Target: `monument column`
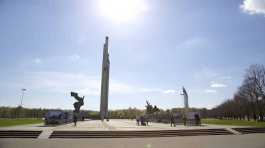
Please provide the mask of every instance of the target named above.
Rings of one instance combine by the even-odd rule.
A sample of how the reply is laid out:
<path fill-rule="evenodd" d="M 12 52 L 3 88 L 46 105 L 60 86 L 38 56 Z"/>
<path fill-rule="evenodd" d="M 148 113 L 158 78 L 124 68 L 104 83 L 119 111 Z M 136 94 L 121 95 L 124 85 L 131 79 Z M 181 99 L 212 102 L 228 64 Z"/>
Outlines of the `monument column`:
<path fill-rule="evenodd" d="M 188 94 L 185 88 L 183 86 L 182 91 L 184 93 L 180 94 L 183 95 L 184 101 L 184 109 L 185 107 L 184 111 L 185 109 L 184 116 L 184 125 L 186 125 L 188 111 L 189 109 L 188 98 Z"/>
<path fill-rule="evenodd" d="M 110 65 L 108 49 L 108 36 L 107 38 L 106 36 L 105 41 L 103 48 L 103 54 L 102 69 L 101 86 L 100 106 L 100 116 L 101 120 L 108 118 L 108 99 L 109 81 L 109 69 Z"/>
<path fill-rule="evenodd" d="M 182 90 L 183 88 L 183 94 L 182 94 L 184 97 L 184 104 L 185 110 L 188 110 L 189 106 L 188 101 L 188 95 L 186 90 L 183 86 Z"/>

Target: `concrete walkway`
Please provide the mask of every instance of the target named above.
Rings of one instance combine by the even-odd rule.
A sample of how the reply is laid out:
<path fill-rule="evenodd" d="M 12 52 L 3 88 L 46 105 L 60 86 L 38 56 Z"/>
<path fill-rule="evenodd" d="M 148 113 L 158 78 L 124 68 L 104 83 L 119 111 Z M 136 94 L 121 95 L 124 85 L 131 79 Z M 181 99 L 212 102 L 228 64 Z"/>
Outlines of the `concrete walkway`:
<path fill-rule="evenodd" d="M 202 136 L 176 137 L 151 138 L 109 138 L 105 139 L 103 138 L 81 139 L 0 139 L 0 147 L 3 148 L 36 148 L 34 147 L 43 148 L 86 148 L 90 147 L 97 148 L 102 148 L 106 147 L 111 148 L 265 148 L 265 134 L 250 134 L 248 135 L 230 135 L 208 136 Z"/>
<path fill-rule="evenodd" d="M 36 147 L 41 148 L 71 148 L 75 147 L 82 148 L 88 148 L 86 147 L 100 148 L 104 147 L 113 148 L 162 148 L 160 147 L 167 148 L 226 148 L 224 147 L 239 148 L 265 148 L 265 134 L 250 134 L 242 135 L 231 129 L 237 126 L 218 126 L 214 125 L 194 126 L 187 127 L 182 125 L 177 125 L 176 127 L 172 127 L 168 124 L 156 123 L 152 123 L 148 126 L 137 126 L 135 120 L 111 120 L 108 122 L 102 122 L 98 120 L 79 121 L 76 127 L 72 123 L 63 125 L 55 126 L 44 126 L 40 124 L 17 126 L 0 128 L 0 130 L 42 130 L 43 132 L 39 135 L 38 139 L 10 139 L 6 138 L 0 139 L 0 148 L 32 148 Z M 204 136 L 165 137 L 153 138 L 100 138 L 78 139 L 48 139 L 51 134 L 54 130 L 59 131 L 97 131 L 138 130 L 169 130 L 192 129 L 212 129 L 215 128 L 225 128 L 236 134 L 234 135 L 226 135 Z"/>
<path fill-rule="evenodd" d="M 239 134 L 239 133 L 230 128 L 233 128 L 237 126 L 222 126 L 212 125 L 194 126 L 190 126 L 178 125 L 175 127 L 171 127 L 170 124 L 158 123 L 151 123 L 147 126 L 137 126 L 135 120 L 113 119 L 108 122 L 99 120 L 93 120 L 79 121 L 75 127 L 73 123 L 72 123 L 56 126 L 45 126 L 41 124 L 36 124 L 19 126 L 5 127 L 0 128 L 0 130 L 39 130 L 44 131 L 40 134 L 39 138 L 42 139 L 48 139 L 52 132 L 56 130 L 57 131 L 110 131 L 108 130 L 114 131 L 119 130 L 117 131 L 138 130 L 170 130 L 191 129 L 204 129 L 221 128 L 225 128 L 235 134 Z"/>

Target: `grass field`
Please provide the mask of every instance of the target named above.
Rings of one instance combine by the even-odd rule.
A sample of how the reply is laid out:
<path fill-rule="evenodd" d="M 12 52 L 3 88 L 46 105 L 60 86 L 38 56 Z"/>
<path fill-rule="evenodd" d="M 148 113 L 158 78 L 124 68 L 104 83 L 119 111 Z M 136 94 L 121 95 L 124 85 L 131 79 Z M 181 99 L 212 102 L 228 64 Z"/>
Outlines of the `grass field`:
<path fill-rule="evenodd" d="M 12 126 L 19 125 L 32 124 L 43 123 L 42 119 L 26 118 L 24 119 L 0 119 L 0 127 Z"/>
<path fill-rule="evenodd" d="M 248 121 L 246 120 L 228 120 L 212 119 L 203 119 L 202 122 L 204 124 L 209 124 L 224 125 L 245 126 L 263 127 L 265 127 L 265 122 Z"/>

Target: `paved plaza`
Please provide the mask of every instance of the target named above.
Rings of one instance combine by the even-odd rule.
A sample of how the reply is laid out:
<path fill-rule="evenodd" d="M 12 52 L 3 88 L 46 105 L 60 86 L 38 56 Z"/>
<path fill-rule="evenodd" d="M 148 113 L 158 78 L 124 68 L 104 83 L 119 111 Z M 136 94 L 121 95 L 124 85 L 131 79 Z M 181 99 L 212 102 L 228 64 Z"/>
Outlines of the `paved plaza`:
<path fill-rule="evenodd" d="M 4 127 L 0 128 L 0 130 L 39 130 L 43 131 L 39 137 L 37 138 L 42 139 L 48 139 L 50 135 L 53 131 L 135 131 L 140 130 L 138 131 L 153 130 L 170 130 L 201 129 L 205 129 L 224 128 L 234 133 L 235 134 L 239 134 L 235 131 L 231 129 L 238 126 L 228 126 L 212 125 L 192 126 L 176 125 L 176 127 L 171 127 L 170 124 L 158 123 L 151 123 L 150 122 L 148 126 L 137 126 L 136 121 L 134 120 L 117 119 L 113 119 L 108 122 L 99 120 L 93 120 L 79 121 L 75 127 L 73 123 L 72 123 L 55 126 L 46 126 L 42 124 L 23 125 L 21 126 Z"/>
<path fill-rule="evenodd" d="M 136 122 L 135 120 L 117 119 L 113 119 L 108 122 L 104 121 L 103 123 L 101 120 L 91 120 L 79 121 L 75 127 L 73 123 L 72 123 L 55 126 L 44 126 L 43 124 L 39 124 L 25 125 L 20 126 L 4 127 L 0 128 L 0 130 L 51 130 L 79 130 L 92 131 L 117 130 L 168 130 L 189 129 L 199 129 L 220 128 L 228 128 L 239 127 L 237 126 L 230 126 L 212 125 L 192 126 L 176 125 L 176 127 L 171 127 L 170 124 L 160 123 L 151 123 L 150 122 L 148 126 L 137 126 Z"/>
<path fill-rule="evenodd" d="M 0 130 L 39 130 L 43 131 L 37 139 L 20 139 L 6 138 L 0 139 L 0 148 L 17 148 L 18 146 L 22 148 L 29 148 L 33 147 L 44 148 L 74 148 L 72 147 L 85 148 L 89 147 L 98 148 L 102 147 L 117 148 L 129 148 L 133 147 L 146 148 L 155 148 L 162 147 L 166 148 L 177 147 L 186 148 L 190 147 L 195 148 L 222 148 L 226 147 L 241 148 L 265 148 L 265 134 L 249 134 L 243 135 L 231 129 L 237 126 L 217 126 L 213 125 L 193 126 L 188 126 L 178 125 L 175 127 L 170 127 L 170 124 L 156 123 L 151 123 L 147 126 L 137 126 L 136 121 L 134 120 L 126 120 L 118 119 L 116 120 L 111 120 L 108 122 L 102 122 L 99 120 L 90 120 L 82 121 L 78 122 L 76 128 L 72 123 L 63 125 L 55 126 L 44 126 L 43 124 L 39 124 L 19 126 L 8 127 L 0 128 Z M 168 137 L 128 138 L 95 138 L 73 139 L 49 139 L 49 137 L 53 131 L 137 131 L 160 130 L 178 130 L 205 129 L 213 129 L 215 128 L 224 128 L 233 132 L 233 135 L 195 136 L 186 136 Z"/>
<path fill-rule="evenodd" d="M 173 137 L 151 138 L 106 138 L 78 139 L 0 139 L 0 147 L 3 148 L 37 148 L 35 147 L 42 148 L 102 148 L 265 148 L 265 134 L 250 134 L 248 135 L 229 135 L 207 136 L 199 136 L 193 137 L 195 136 L 185 137 Z"/>

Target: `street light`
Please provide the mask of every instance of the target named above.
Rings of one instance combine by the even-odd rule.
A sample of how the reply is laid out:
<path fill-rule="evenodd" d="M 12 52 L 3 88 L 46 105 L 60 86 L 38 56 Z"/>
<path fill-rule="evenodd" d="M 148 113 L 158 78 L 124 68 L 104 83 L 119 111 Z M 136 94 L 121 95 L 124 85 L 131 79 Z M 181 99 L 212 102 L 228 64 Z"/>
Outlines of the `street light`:
<path fill-rule="evenodd" d="M 20 106 L 22 107 L 23 100 L 24 94 L 26 90 L 27 89 L 23 88 L 21 89 L 22 93 L 21 95 Z"/>

